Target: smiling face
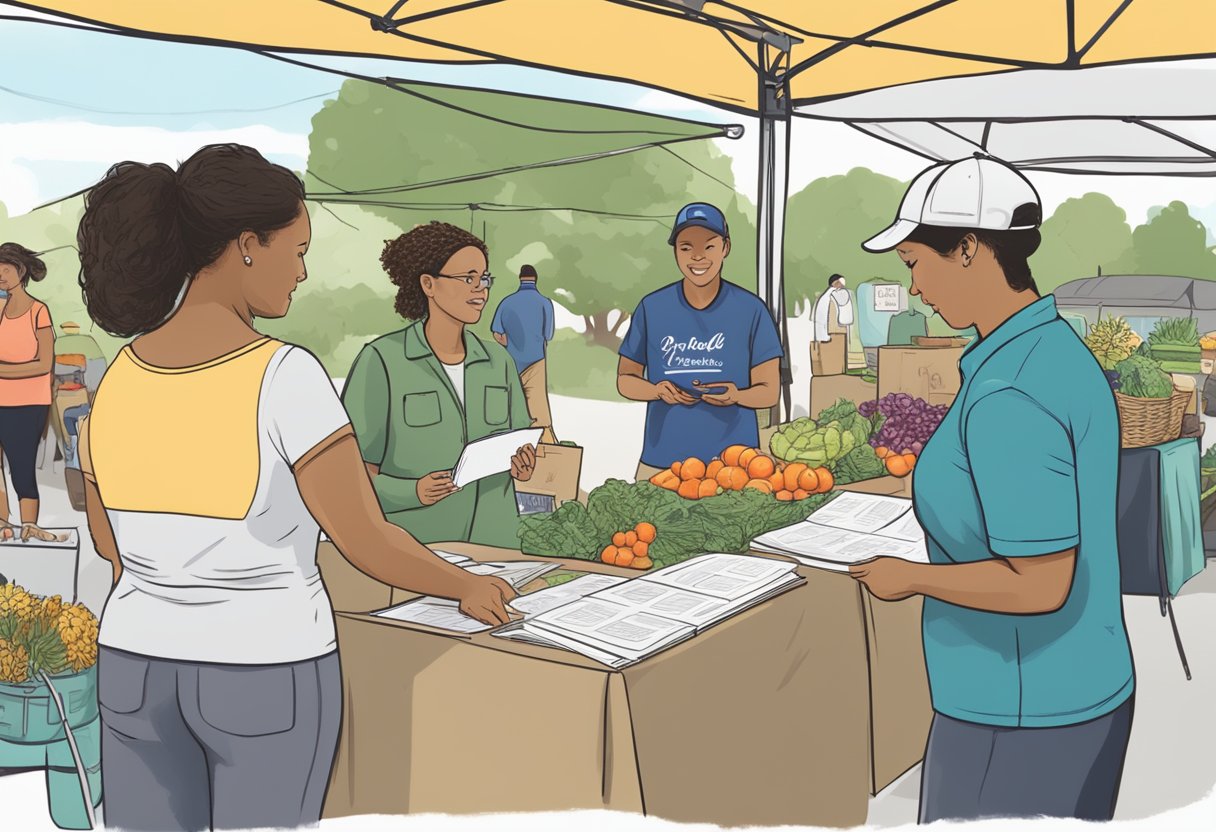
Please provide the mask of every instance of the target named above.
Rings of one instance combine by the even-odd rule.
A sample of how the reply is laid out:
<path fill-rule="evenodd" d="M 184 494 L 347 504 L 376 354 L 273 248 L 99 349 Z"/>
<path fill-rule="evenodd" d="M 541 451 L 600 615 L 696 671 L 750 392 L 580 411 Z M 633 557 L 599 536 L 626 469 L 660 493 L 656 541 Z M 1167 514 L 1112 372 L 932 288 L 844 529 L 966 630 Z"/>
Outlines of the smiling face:
<path fill-rule="evenodd" d="M 676 261 L 683 276 L 699 287 L 707 286 L 720 276 L 723 263 L 730 251 L 730 241 L 710 230 L 699 226 L 692 226 L 682 230 L 677 237 L 674 247 Z"/>
<path fill-rule="evenodd" d="M 0 262 L 0 291 L 11 292 L 15 288 L 21 286 L 22 282 L 22 271 L 20 267 L 9 263 Z"/>
<path fill-rule="evenodd" d="M 912 280 L 911 294 L 918 296 L 954 329 L 963 330 L 972 326 L 976 319 L 975 311 L 979 287 L 973 273 L 965 269 L 960 248 L 944 256 L 923 243 L 903 242 L 895 250 L 911 272 Z M 974 238 L 969 236 L 963 241 L 970 251 L 975 251 L 976 244 Z"/>
<path fill-rule="evenodd" d="M 446 261 L 440 271 L 443 276 L 424 274 L 420 278 L 423 291 L 428 299 L 432 314 L 437 309 L 466 325 L 476 324 L 482 316 L 489 297 L 489 289 L 480 287 L 480 277 L 489 270 L 486 255 L 476 246 L 467 246 L 459 250 Z M 465 278 L 471 279 L 471 284 Z"/>
<path fill-rule="evenodd" d="M 308 213 L 301 204 L 301 212 L 290 225 L 269 234 L 265 246 L 252 233 L 246 241 L 245 250 L 252 261 L 252 266 L 244 270 L 243 292 L 247 305 L 257 318 L 280 318 L 286 315 L 290 307 L 293 291 L 308 277 L 304 259 L 311 240 L 311 226 Z"/>

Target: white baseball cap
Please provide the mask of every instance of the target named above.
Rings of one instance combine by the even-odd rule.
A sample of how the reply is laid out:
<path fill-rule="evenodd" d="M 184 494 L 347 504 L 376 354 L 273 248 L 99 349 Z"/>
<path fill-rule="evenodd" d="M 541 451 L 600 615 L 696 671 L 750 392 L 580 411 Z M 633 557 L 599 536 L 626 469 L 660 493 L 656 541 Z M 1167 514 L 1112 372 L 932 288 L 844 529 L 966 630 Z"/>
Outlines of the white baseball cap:
<path fill-rule="evenodd" d="M 1013 226 L 1014 213 L 1021 205 L 1032 204 L 1041 207 L 1039 196 L 1029 180 L 1012 166 L 989 157 L 975 157 L 931 166 L 913 180 L 901 203 L 896 220 L 891 226 L 861 245 L 870 252 L 887 252 L 905 240 L 920 225 L 968 228 L 998 231 L 1026 230 L 1038 227 L 1039 223 Z"/>

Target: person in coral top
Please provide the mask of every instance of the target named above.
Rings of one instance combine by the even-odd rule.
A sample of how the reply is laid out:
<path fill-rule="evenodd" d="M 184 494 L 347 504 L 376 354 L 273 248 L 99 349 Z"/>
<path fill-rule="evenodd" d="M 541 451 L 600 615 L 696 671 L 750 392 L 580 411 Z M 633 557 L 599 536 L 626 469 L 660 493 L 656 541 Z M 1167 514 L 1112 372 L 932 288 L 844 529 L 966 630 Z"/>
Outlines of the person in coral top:
<path fill-rule="evenodd" d="M 17 494 L 24 538 L 38 532 L 39 494 L 36 476 L 36 458 L 38 446 L 46 426 L 52 398 L 52 374 L 54 358 L 54 337 L 50 312 L 46 305 L 27 292 L 29 281 L 41 281 L 47 274 L 46 265 L 35 253 L 17 243 L 5 242 L 0 247 L 0 290 L 7 292 L 7 298 L 0 306 L 0 443 L 9 465 L 14 488 Z M 13 534 L 5 518 L 3 534 Z"/>

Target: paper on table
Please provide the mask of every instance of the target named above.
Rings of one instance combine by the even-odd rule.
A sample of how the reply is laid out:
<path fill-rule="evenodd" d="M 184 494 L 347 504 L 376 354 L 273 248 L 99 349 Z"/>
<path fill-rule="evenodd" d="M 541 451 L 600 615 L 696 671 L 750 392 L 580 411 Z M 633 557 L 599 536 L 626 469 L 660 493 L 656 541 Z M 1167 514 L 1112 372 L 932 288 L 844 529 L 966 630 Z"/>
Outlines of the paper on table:
<path fill-rule="evenodd" d="M 26 541 L 21 540 L 22 526 L 13 526 L 14 537 L 10 539 L 0 540 L 0 545 L 20 547 L 22 546 L 73 549 L 79 545 L 79 535 L 77 528 L 46 528 L 42 530 L 55 534 L 58 539 L 50 541 L 44 541 L 33 537 Z"/>
<path fill-rule="evenodd" d="M 511 602 L 512 608 L 528 616 L 539 615 L 594 593 L 614 587 L 619 584 L 626 582 L 625 578 L 607 575 L 589 574 L 556 586 L 518 597 Z"/>
<path fill-rule="evenodd" d="M 617 586 L 598 593 L 595 597 L 608 600 L 696 626 L 708 623 L 719 617 L 728 606 L 728 602 L 677 588 L 635 579 L 623 586 Z"/>
<path fill-rule="evenodd" d="M 902 517 L 912 509 L 911 500 L 880 495 L 845 492 L 811 515 L 811 521 L 817 524 L 856 532 L 875 533 Z"/>
<path fill-rule="evenodd" d="M 460 564 L 463 568 L 474 574 L 498 577 L 506 581 L 516 588 L 520 587 L 546 574 L 559 568 L 558 564 L 539 562 L 522 561 L 518 562 L 498 562 L 471 564 Z"/>
<path fill-rule="evenodd" d="M 691 559 L 675 567 L 670 567 L 648 576 L 646 581 L 692 591 L 725 601 L 733 601 L 769 584 L 784 574 L 792 572 L 795 568 L 793 564 L 747 556 L 720 554 L 709 554 Z"/>
<path fill-rule="evenodd" d="M 661 618 L 594 598 L 584 598 L 564 606 L 539 619 L 550 623 L 576 639 L 580 637 L 589 638 L 615 651 L 626 658 L 635 658 L 667 642 L 695 634 L 690 625 L 670 619 Z"/>
<path fill-rule="evenodd" d="M 453 600 L 425 597 L 382 610 L 370 614 L 374 616 L 432 627 L 467 634 L 478 633 L 491 629 L 490 626 L 460 612 L 458 603 Z"/>
<path fill-rule="evenodd" d="M 543 432 L 541 428 L 533 429 L 525 429 L 494 434 L 466 445 L 453 470 L 453 483 L 458 489 L 486 477 L 511 471 L 511 459 L 522 445 L 538 445 Z"/>
<path fill-rule="evenodd" d="M 448 562 L 460 566 L 473 562 L 470 558 L 458 554 L 434 550 L 434 554 Z"/>

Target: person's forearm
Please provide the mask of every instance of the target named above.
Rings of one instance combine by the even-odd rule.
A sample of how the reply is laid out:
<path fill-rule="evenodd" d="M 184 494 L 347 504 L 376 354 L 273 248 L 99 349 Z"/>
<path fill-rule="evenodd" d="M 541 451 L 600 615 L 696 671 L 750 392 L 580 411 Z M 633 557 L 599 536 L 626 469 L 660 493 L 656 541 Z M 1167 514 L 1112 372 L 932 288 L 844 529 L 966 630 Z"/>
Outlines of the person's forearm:
<path fill-rule="evenodd" d="M 52 369 L 43 362 L 33 361 L 13 364 L 0 363 L 0 379 L 18 379 L 35 378 L 45 375 Z"/>
<path fill-rule="evenodd" d="M 618 391 L 624 398 L 635 401 L 644 402 L 654 401 L 659 398 L 657 386 L 642 377 L 630 374 L 620 374 L 618 378 Z"/>
<path fill-rule="evenodd" d="M 406 531 L 383 519 L 360 532 L 348 532 L 334 542 L 350 562 L 359 570 L 385 584 L 421 594 L 451 599 L 460 599 L 461 589 L 468 580 L 468 572 L 440 558 Z"/>
<path fill-rule="evenodd" d="M 1011 614 L 1037 614 L 1055 611 L 1067 600 L 1068 586 L 1062 592 L 1034 576 L 1020 574 L 1008 560 L 998 558 L 972 563 L 950 564 L 912 564 L 909 571 L 911 580 L 908 587 L 910 591 L 956 605 L 982 611 Z"/>
<path fill-rule="evenodd" d="M 756 410 L 762 410 L 774 407 L 779 403 L 780 389 L 764 383 L 760 383 L 738 391 L 737 398 L 737 403 L 746 408 Z M 712 381 L 706 383 L 712 386 Z"/>

